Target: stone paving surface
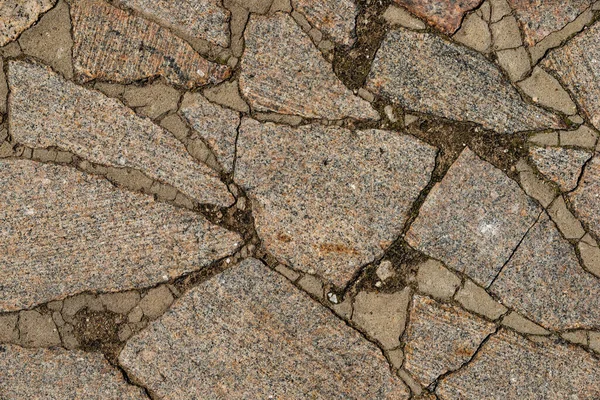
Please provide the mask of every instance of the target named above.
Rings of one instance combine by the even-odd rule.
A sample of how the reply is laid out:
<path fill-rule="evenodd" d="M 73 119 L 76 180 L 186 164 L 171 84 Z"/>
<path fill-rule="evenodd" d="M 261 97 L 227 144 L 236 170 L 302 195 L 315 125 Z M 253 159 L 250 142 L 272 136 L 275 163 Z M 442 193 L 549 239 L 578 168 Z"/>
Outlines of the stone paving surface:
<path fill-rule="evenodd" d="M 534 147 L 530 149 L 530 156 L 536 168 L 545 176 L 552 181 L 558 184 L 562 191 L 570 191 L 576 188 L 584 165 L 593 155 L 591 152 L 583 150 L 551 147 Z"/>

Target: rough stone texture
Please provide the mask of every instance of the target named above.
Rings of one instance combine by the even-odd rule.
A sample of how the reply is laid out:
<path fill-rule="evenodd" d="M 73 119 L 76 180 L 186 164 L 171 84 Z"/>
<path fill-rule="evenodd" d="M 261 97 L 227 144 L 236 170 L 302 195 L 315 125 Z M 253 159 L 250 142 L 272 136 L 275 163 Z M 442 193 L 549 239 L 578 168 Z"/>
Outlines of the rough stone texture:
<path fill-rule="evenodd" d="M 242 94 L 247 97 L 253 109 L 259 111 L 271 111 L 287 114 L 295 114 L 310 118 L 340 119 L 346 117 L 361 119 L 379 119 L 378 115 L 368 102 L 355 95 L 340 82 L 334 73 L 331 66 L 313 44 L 309 38 L 289 15 L 280 13 L 268 17 L 252 15 L 245 31 L 246 47 L 241 63 L 241 72 L 239 82 Z"/>
<path fill-rule="evenodd" d="M 490 291 L 499 297 L 508 306 L 513 308 L 543 326 L 558 330 L 584 328 L 589 328 L 597 325 L 600 318 L 600 287 L 597 278 L 582 269 L 572 246 L 561 237 L 553 223 L 545 215 L 530 231 L 505 267 L 491 286 Z"/>
<path fill-rule="evenodd" d="M 137 400 L 143 400 L 147 399 L 142 389 L 127 384 L 122 375 L 116 368 L 112 367 L 100 353 L 88 353 L 80 351 L 66 351 L 62 349 L 47 350 L 43 349 L 26 349 L 12 345 L 0 345 L 0 368 L 2 375 L 0 382 L 0 398 L 15 400 L 44 399 L 77 399 L 104 400 L 108 399 Z"/>
<path fill-rule="evenodd" d="M 461 279 L 444 267 L 440 262 L 431 259 L 419 265 L 417 276 L 417 280 L 419 291 L 439 299 L 446 300 L 451 299 L 461 283 Z"/>
<path fill-rule="evenodd" d="M 406 240 L 410 245 L 439 260 L 455 270 L 465 273 L 478 283 L 486 287 L 497 274 L 527 231 L 535 221 L 540 211 L 533 201 L 525 195 L 518 185 L 498 169 L 481 159 L 467 147 L 450 168 L 442 181 L 436 184 L 430 192 L 406 236 Z"/>
<path fill-rule="evenodd" d="M 249 259 L 192 289 L 158 320 L 128 342 L 120 356 L 120 362 L 132 377 L 158 396 L 175 400 L 194 398 L 225 398 L 229 399 L 272 398 L 385 399 L 408 399 L 408 389 L 396 378 L 391 375 L 387 362 L 378 349 L 320 305 L 311 300 L 280 275 L 253 259 Z"/>
<path fill-rule="evenodd" d="M 71 6 L 74 42 L 73 57 L 76 75 L 82 82 L 94 79 L 127 83 L 157 76 L 163 76 L 171 83 L 188 88 L 222 81 L 230 75 L 230 69 L 226 66 L 219 65 L 208 61 L 196 53 L 191 46 L 159 25 L 135 16 L 111 6 L 100 0 L 76 0 Z"/>
<path fill-rule="evenodd" d="M 534 399 L 567 399 L 592 400 L 600 397 L 600 366 L 597 360 L 583 350 L 573 346 L 556 343 L 535 343 L 507 330 L 502 329 L 487 341 L 469 364 L 458 372 L 450 375 L 441 381 L 437 388 L 436 392 L 441 399 L 479 400 L 484 399 L 511 400 Z"/>
<path fill-rule="evenodd" d="M 238 141 L 238 155 L 234 180 L 244 187 L 255 204 L 253 209 L 256 227 L 266 249 L 281 261 L 305 272 L 311 269 L 338 285 L 344 286 L 360 267 L 382 255 L 383 251 L 400 233 L 412 203 L 430 179 L 436 152 L 434 148 L 410 136 L 380 130 L 350 131 L 342 128 L 311 125 L 295 128 L 245 119 L 241 125 Z"/>
<path fill-rule="evenodd" d="M 292 4 L 295 10 L 301 12 L 311 24 L 324 33 L 332 37 L 335 41 L 347 46 L 351 46 L 355 40 L 355 21 L 358 10 L 353 0 L 341 0 L 337 1 L 331 0 L 317 2 L 310 0 L 292 0 Z"/>
<path fill-rule="evenodd" d="M 530 156 L 535 166 L 544 176 L 558 184 L 562 191 L 569 191 L 575 189 L 583 166 L 587 160 L 591 159 L 592 153 L 587 151 L 581 150 L 551 147 L 534 147 L 529 150 Z"/>
<path fill-rule="evenodd" d="M 49 10 L 56 2 L 56 0 L 7 0 L 0 2 L 0 47 L 3 46 L 19 37 L 19 35 L 37 21 L 41 14 Z"/>
<path fill-rule="evenodd" d="M 516 19 L 512 16 L 507 16 L 497 22 L 491 24 L 490 26 L 493 42 L 493 50 L 501 50 L 520 47 L 522 43 L 521 33 Z"/>
<path fill-rule="evenodd" d="M 410 110 L 432 114 L 451 119 L 477 122 L 486 128 L 505 133 L 564 126 L 559 118 L 542 109 L 524 102 L 518 93 L 502 75 L 496 66 L 488 61 L 484 56 L 472 50 L 446 41 L 436 35 L 399 28 L 388 33 L 376 55 L 372 68 L 367 80 L 367 88 L 373 92 L 390 98 Z"/>
<path fill-rule="evenodd" d="M 596 236 L 600 238 L 600 153 L 596 153 L 594 157 L 586 166 L 580 183 L 578 187 L 569 197 L 572 206 L 574 210 L 579 217 Z"/>
<path fill-rule="evenodd" d="M 213 203 L 225 206 L 232 204 L 234 200 L 224 183 L 220 181 L 216 173 L 206 166 L 195 162 L 180 142 L 171 135 L 148 120 L 139 117 L 117 100 L 108 98 L 101 93 L 82 88 L 64 79 L 43 66 L 18 61 L 9 63 L 9 84 L 11 91 L 9 130 L 18 142 L 34 147 L 44 147 L 55 146 L 71 151 L 89 161 L 116 167 L 129 167 L 139 169 L 150 177 L 168 183 L 202 203 Z"/>
<path fill-rule="evenodd" d="M 196 39 L 203 39 L 218 45 L 225 47 L 229 45 L 229 25 L 230 13 L 221 6 L 221 0 L 200 0 L 175 2 L 167 0 L 118 0 L 123 4 L 137 11 L 149 19 L 156 19 L 161 25 L 166 26 L 185 36 Z"/>
<path fill-rule="evenodd" d="M 152 285 L 200 268 L 232 253 L 242 240 L 238 235 L 211 224 L 197 214 L 154 201 L 151 197 L 130 192 L 117 190 L 105 180 L 88 175 L 68 167 L 43 164 L 27 160 L 1 160 L 0 165 L 0 184 L 2 188 L 0 214 L 2 238 L 0 242 L 0 265 L 6 266 L 0 278 L 0 312 L 28 308 L 34 305 L 88 290 L 113 291 Z"/>
<path fill-rule="evenodd" d="M 237 130 L 240 123 L 240 118 L 237 112 L 222 107 L 211 103 L 199 93 L 187 93 L 184 97 L 183 101 L 180 107 L 180 113 L 194 129 L 197 135 L 206 140 L 208 144 L 215 154 L 218 161 L 224 168 L 226 172 L 232 172 L 236 148 Z"/>
<path fill-rule="evenodd" d="M 414 14 L 427 20 L 430 24 L 446 34 L 453 34 L 460 27 L 464 14 L 478 6 L 482 0 L 463 0 L 459 1 L 447 0 L 394 0 L 396 4 L 404 7 Z"/>
<path fill-rule="evenodd" d="M 482 341 L 490 334 L 495 331 L 495 325 L 454 306 L 439 303 L 427 297 L 416 295 L 413 300 L 409 321 L 404 338 L 406 344 L 404 348 L 405 360 L 403 367 L 408 371 L 424 386 L 428 386 L 436 380 L 440 375 L 457 369 L 473 355 Z"/>

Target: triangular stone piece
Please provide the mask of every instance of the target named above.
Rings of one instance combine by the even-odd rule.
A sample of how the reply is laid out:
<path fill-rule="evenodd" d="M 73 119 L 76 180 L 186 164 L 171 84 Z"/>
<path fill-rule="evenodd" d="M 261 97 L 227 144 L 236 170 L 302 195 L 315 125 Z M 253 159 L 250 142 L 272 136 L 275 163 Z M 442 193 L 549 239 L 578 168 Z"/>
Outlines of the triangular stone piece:
<path fill-rule="evenodd" d="M 532 147 L 529 152 L 531 158 L 538 171 L 549 179 L 557 183 L 562 191 L 568 191 L 572 190 L 577 186 L 578 180 L 585 162 L 591 158 L 592 154 L 590 151 L 564 148 L 550 147 Z"/>

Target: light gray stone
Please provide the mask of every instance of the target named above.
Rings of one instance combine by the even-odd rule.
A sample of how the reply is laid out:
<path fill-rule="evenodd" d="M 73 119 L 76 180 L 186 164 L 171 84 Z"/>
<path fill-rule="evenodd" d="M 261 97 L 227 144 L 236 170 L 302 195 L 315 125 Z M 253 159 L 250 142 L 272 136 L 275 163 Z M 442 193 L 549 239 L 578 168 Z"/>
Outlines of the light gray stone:
<path fill-rule="evenodd" d="M 507 308 L 492 298 L 486 290 L 470 281 L 466 281 L 464 285 L 456 294 L 454 298 L 466 309 L 484 316 L 492 320 L 496 320 L 497 319 L 507 312 Z"/>
<path fill-rule="evenodd" d="M 16 343 L 19 338 L 19 332 L 17 328 L 18 313 L 13 313 L 11 314 L 4 314 L 0 315 L 0 343 Z"/>
<path fill-rule="evenodd" d="M 527 334 L 536 335 L 548 335 L 550 332 L 538 325 L 527 319 L 515 312 L 511 312 L 502 319 L 502 325 L 512 328 L 519 332 Z"/>
<path fill-rule="evenodd" d="M 150 289 L 146 295 L 140 300 L 139 305 L 145 316 L 151 319 L 155 319 L 164 313 L 170 306 L 173 302 L 174 298 L 171 292 L 166 285 L 161 285 L 157 287 Z"/>
<path fill-rule="evenodd" d="M 595 131 L 584 125 L 581 125 L 578 129 L 570 131 L 560 131 L 560 142 L 561 146 L 573 146 L 587 148 L 593 150 L 597 140 L 598 139 L 598 135 Z"/>
<path fill-rule="evenodd" d="M 131 309 L 137 305 L 140 299 L 140 294 L 136 291 L 128 291 L 126 292 L 103 294 L 99 296 L 100 300 L 106 308 L 110 311 L 121 314 L 127 314 Z"/>
<path fill-rule="evenodd" d="M 451 299 L 461 283 L 461 279 L 447 269 L 438 261 L 431 259 L 419 265 L 417 275 L 417 280 L 419 291 L 439 299 L 446 300 Z"/>
<path fill-rule="evenodd" d="M 452 38 L 457 41 L 480 52 L 485 52 L 489 51 L 491 44 L 491 34 L 487 24 L 480 16 L 475 13 L 472 13 L 465 18 L 460 28 Z"/>
<path fill-rule="evenodd" d="M 331 37 L 337 42 L 350 47 L 354 42 L 356 38 L 354 33 L 355 23 L 358 11 L 354 1 L 350 0 L 324 0 L 316 2 L 311 0 L 292 0 L 292 4 L 295 10 L 303 14 L 311 24 L 324 33 Z"/>
<path fill-rule="evenodd" d="M 393 25 L 399 25 L 409 29 L 420 30 L 425 29 L 426 25 L 419 19 L 415 17 L 402 7 L 397 7 L 391 4 L 386 10 L 382 17 L 390 24 Z"/>
<path fill-rule="evenodd" d="M 557 80 L 541 68 L 535 67 L 530 77 L 520 82 L 518 86 L 537 103 L 554 109 L 569 115 L 574 115 L 577 111 L 577 107 L 570 97 Z"/>
<path fill-rule="evenodd" d="M 131 86 L 127 87 L 123 93 L 123 97 L 126 103 L 130 107 L 135 108 L 138 113 L 151 119 L 155 119 L 164 114 L 177 108 L 180 97 L 180 92 L 168 85 L 159 82 L 141 87 Z"/>
<path fill-rule="evenodd" d="M 491 24 L 490 27 L 492 35 L 494 50 L 500 50 L 512 48 L 516 48 L 522 45 L 521 33 L 516 19 L 512 16 L 506 16 L 499 21 Z"/>
<path fill-rule="evenodd" d="M 394 0 L 395 3 L 406 8 L 412 13 L 427 20 L 429 24 L 433 26 L 448 35 L 454 34 L 460 26 L 464 15 L 469 11 L 475 8 L 480 4 L 481 0 L 465 0 L 458 2 L 450 0 Z"/>
<path fill-rule="evenodd" d="M 587 243 L 582 240 L 578 245 L 579 252 L 584 265 L 586 269 L 600 279 L 600 249 L 596 243 L 591 244 Z"/>
<path fill-rule="evenodd" d="M 586 225 L 590 231 L 594 233 L 597 237 L 600 237 L 600 153 L 596 153 L 592 160 L 587 164 L 577 189 L 568 196 L 571 205 L 577 215 Z"/>
<path fill-rule="evenodd" d="M 0 46 L 3 46 L 12 41 L 18 38 L 20 34 L 36 22 L 42 13 L 46 12 L 56 4 L 56 0 L 7 0 L 0 3 Z"/>
<path fill-rule="evenodd" d="M 563 197 L 559 195 L 553 202 L 547 210 L 549 215 L 556 224 L 563 235 L 568 239 L 580 240 L 586 233 L 582 226 L 581 222 L 575 217 L 567 207 Z"/>
<path fill-rule="evenodd" d="M 51 314 L 42 314 L 36 310 L 30 310 L 26 311 L 21 311 L 19 315 L 18 327 L 20 338 L 20 342 L 23 346 L 30 347 L 47 347 L 60 345 L 61 341 L 57 328 L 52 318 Z"/>
<path fill-rule="evenodd" d="M 560 187 L 562 191 L 570 191 L 576 188 L 583 166 L 591 157 L 592 153 L 588 151 L 553 147 L 534 147 L 529 150 L 530 156 L 537 169 L 545 176 L 554 182 Z"/>
<path fill-rule="evenodd" d="M 205 89 L 203 93 L 206 98 L 210 101 L 217 104 L 228 107 L 236 111 L 248 113 L 250 110 L 248 105 L 241 96 L 239 92 L 238 81 L 233 81 L 231 82 L 224 82 L 217 86 L 211 88 Z"/>

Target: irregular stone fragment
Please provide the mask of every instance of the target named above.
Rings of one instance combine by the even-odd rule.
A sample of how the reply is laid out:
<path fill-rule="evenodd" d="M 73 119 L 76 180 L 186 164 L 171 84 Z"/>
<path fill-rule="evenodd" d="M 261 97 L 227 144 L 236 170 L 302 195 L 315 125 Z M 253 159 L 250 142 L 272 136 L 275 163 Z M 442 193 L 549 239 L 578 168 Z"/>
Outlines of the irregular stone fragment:
<path fill-rule="evenodd" d="M 147 399 L 142 389 L 128 384 L 118 370 L 110 365 L 101 353 L 92 353 L 80 351 L 68 351 L 58 348 L 50 350 L 44 349 L 27 349 L 13 345 L 0 345 L 0 368 L 2 375 L 0 382 L 0 397 L 4 399 L 18 400 L 41 399 L 78 399 L 101 400 L 111 399 L 134 400 L 143 400 Z"/>
<path fill-rule="evenodd" d="M 267 250 L 284 262 L 306 273 L 311 269 L 338 285 L 345 285 L 361 266 L 381 256 L 384 250 L 400 233 L 412 204 L 429 180 L 433 169 L 436 149 L 410 136 L 381 130 L 350 131 L 339 127 L 327 127 L 316 124 L 296 128 L 244 119 L 241 125 L 237 146 L 238 157 L 235 168 L 235 180 L 244 187 L 254 203 L 254 216 L 257 230 Z"/>
<path fill-rule="evenodd" d="M 19 316 L 19 313 L 14 313 L 10 314 L 0 314 L 0 342 L 5 343 L 14 343 L 18 341 L 19 337 L 19 332 L 17 328 L 17 324 Z"/>
<path fill-rule="evenodd" d="M 524 102 L 517 91 L 502 75 L 496 66 L 488 61 L 483 55 L 467 48 L 446 41 L 435 35 L 398 28 L 398 30 L 389 32 L 377 53 L 370 73 L 367 79 L 367 88 L 373 92 L 390 98 L 409 110 L 433 114 L 447 118 L 479 123 L 486 128 L 505 133 L 533 130 L 565 126 L 558 117 L 540 108 Z"/>
<path fill-rule="evenodd" d="M 130 107 L 135 108 L 138 113 L 151 119 L 155 119 L 168 112 L 177 108 L 180 97 L 180 93 L 172 87 L 159 82 L 145 86 L 137 87 L 132 85 L 126 88 L 123 95 L 125 103 Z"/>
<path fill-rule="evenodd" d="M 540 210 L 533 200 L 526 196 L 517 184 L 492 165 L 482 160 L 467 147 L 450 168 L 442 181 L 434 186 L 420 210 L 419 214 L 406 235 L 406 240 L 410 245 L 439 260 L 457 271 L 466 273 L 475 281 L 483 286 L 489 285 L 539 214 Z"/>
<path fill-rule="evenodd" d="M 211 224 L 198 214 L 153 201 L 152 197 L 131 192 L 117 190 L 106 180 L 88 175 L 68 167 L 39 163 L 27 160 L 6 159 L 0 162 L 0 218 L 1 223 L 0 264 L 4 266 L 0 282 L 0 312 L 29 308 L 34 305 L 86 291 L 120 291 L 132 288 L 149 286 L 201 268 L 234 252 L 241 240 L 238 235 Z"/>
<path fill-rule="evenodd" d="M 11 91 L 9 130 L 18 142 L 34 147 L 45 147 L 56 146 L 73 152 L 88 161 L 118 167 L 127 167 L 139 169 L 150 177 L 170 184 L 201 203 L 213 203 L 224 206 L 232 205 L 234 199 L 214 171 L 204 165 L 196 163 L 180 142 L 171 135 L 148 120 L 139 117 L 117 100 L 109 98 L 100 93 L 83 88 L 63 79 L 43 66 L 16 61 L 9 64 L 9 84 Z"/>
<path fill-rule="evenodd" d="M 355 40 L 355 22 L 358 10 L 353 0 L 335 0 L 320 1 L 316 2 L 311 0 L 292 0 L 292 4 L 294 9 L 302 13 L 313 26 L 330 36 L 336 41 L 347 46 L 351 46 Z"/>
<path fill-rule="evenodd" d="M 579 252 L 585 268 L 597 277 L 600 278 L 600 248 L 597 244 L 588 234 L 587 237 L 591 240 L 587 241 L 585 237 L 581 240 L 578 245 Z"/>
<path fill-rule="evenodd" d="M 407 370 L 424 386 L 428 386 L 436 380 L 440 375 L 457 369 L 473 355 L 482 341 L 490 334 L 495 331 L 495 325 L 452 305 L 441 304 L 427 297 L 416 295 L 413 300 L 409 321 L 404 339 L 406 343 L 404 348 L 405 360 L 403 367 Z"/>
<path fill-rule="evenodd" d="M 582 168 L 586 161 L 591 158 L 592 153 L 587 151 L 581 150 L 552 147 L 534 147 L 529 150 L 530 156 L 536 167 L 544 176 L 558 184 L 562 191 L 569 191 L 574 189 L 577 185 Z"/>
<path fill-rule="evenodd" d="M 478 6 L 482 0 L 463 0 L 459 1 L 447 0 L 394 0 L 396 4 L 404 7 L 414 14 L 427 20 L 429 24 L 435 27 L 444 33 L 450 35 L 457 31 L 461 24 L 464 14 Z"/>
<path fill-rule="evenodd" d="M 533 69 L 531 76 L 519 83 L 519 87 L 535 102 L 562 112 L 568 115 L 573 115 L 577 113 L 577 108 L 568 94 L 556 79 L 541 68 L 537 67 Z"/>
<path fill-rule="evenodd" d="M 181 35 L 194 39 L 203 39 L 218 45 L 225 47 L 229 45 L 229 26 L 230 12 L 221 6 L 221 0 L 200 0 L 175 2 L 167 0 L 119 0 L 125 5 L 135 10 L 150 19 L 154 19 L 162 25 L 173 29 Z"/>
<path fill-rule="evenodd" d="M 387 362 L 380 350 L 320 305 L 298 290 L 284 278 L 255 259 L 247 259 L 239 265 L 229 269 L 192 289 L 176 302 L 174 306 L 145 330 L 130 340 L 120 354 L 120 362 L 134 380 L 142 384 L 159 397 L 171 399 L 212 398 L 236 399 L 265 398 L 298 399 L 302 398 L 353 399 L 408 399 L 409 392 L 402 382 L 391 375 Z"/>
<path fill-rule="evenodd" d="M 597 278 L 582 269 L 572 246 L 562 238 L 554 225 L 545 214 L 540 221 L 532 228 L 507 264 L 490 287 L 490 291 L 500 298 L 505 304 L 543 326 L 558 330 L 595 327 L 600 319 L 600 287 Z"/>
<path fill-rule="evenodd" d="M 439 397 L 445 400 L 469 400 L 492 399 L 512 400 L 533 399 L 567 399 L 590 400 L 600 398 L 600 363 L 585 351 L 577 347 L 556 342 L 546 343 L 536 343 L 502 328 L 501 330 L 487 341 L 477 353 L 472 361 L 460 370 L 442 379 L 435 390 Z"/>
<path fill-rule="evenodd" d="M 536 335 L 548 335 L 549 333 L 547 330 L 523 317 L 517 313 L 512 312 L 503 318 L 502 323 L 504 325 L 512 328 L 522 333 Z"/>
<path fill-rule="evenodd" d="M 403 26 L 406 28 L 417 30 L 425 29 L 426 25 L 419 19 L 415 17 L 407 11 L 402 7 L 397 7 L 391 4 L 386 10 L 383 16 L 386 22 L 392 25 L 398 25 Z"/>
<path fill-rule="evenodd" d="M 50 314 L 42 314 L 36 310 L 20 311 L 18 325 L 19 331 L 20 343 L 27 347 L 47 347 L 60 345 L 61 341 L 57 328 Z"/>
<path fill-rule="evenodd" d="M 469 280 L 467 280 L 464 285 L 456 294 L 454 298 L 466 309 L 484 316 L 492 320 L 496 320 L 507 312 L 507 308 L 492 298 L 486 290 Z"/>
<path fill-rule="evenodd" d="M 573 146 L 587 148 L 593 150 L 598 138 L 598 134 L 592 129 L 584 125 L 583 125 L 578 128 L 579 129 L 567 131 L 560 131 L 560 146 Z"/>
<path fill-rule="evenodd" d="M 379 119 L 378 114 L 369 103 L 354 94 L 339 81 L 329 64 L 307 36 L 288 14 L 279 13 L 268 17 L 252 15 L 245 31 L 246 47 L 241 63 L 241 73 L 239 81 L 241 92 L 248 100 L 253 109 L 259 111 L 271 111 L 287 114 L 295 114 L 310 118 L 340 119 L 346 117 L 361 119 Z"/>
<path fill-rule="evenodd" d="M 529 55 L 523 46 L 514 49 L 510 49 L 500 50 L 496 52 L 498 64 L 507 72 L 511 81 L 515 82 L 524 78 L 531 70 Z"/>
<path fill-rule="evenodd" d="M 420 265 L 417 274 L 417 280 L 419 291 L 439 299 L 446 300 L 450 300 L 461 283 L 461 279 L 447 269 L 438 261 L 430 259 Z"/>
<path fill-rule="evenodd" d="M 491 35 L 487 23 L 477 14 L 473 13 L 466 17 L 461 27 L 452 38 L 457 41 L 480 52 L 484 52 L 488 51 L 491 45 Z"/>
<path fill-rule="evenodd" d="M 598 237 L 600 237 L 600 153 L 596 153 L 594 157 L 586 166 L 578 188 L 569 195 L 570 202 L 575 212 L 588 228 L 592 232 Z"/>
<path fill-rule="evenodd" d="M 77 78 L 83 82 L 96 79 L 126 83 L 163 75 L 170 83 L 188 88 L 222 81 L 230 76 L 230 69 L 226 66 L 219 65 L 208 61 L 195 52 L 191 46 L 159 25 L 131 15 L 100 0 L 77 0 L 71 6 L 74 42 L 73 55 L 74 67 Z"/>
<path fill-rule="evenodd" d="M 42 13 L 47 11 L 54 6 L 57 0 L 6 0 L 0 3 L 0 47 L 18 38 L 20 34 L 36 22 Z"/>
<path fill-rule="evenodd" d="M 516 20 L 513 16 L 507 16 L 499 21 L 491 24 L 490 26 L 493 42 L 493 48 L 496 50 L 501 50 L 520 47 L 522 43 L 521 33 L 519 29 L 519 26 Z"/>

